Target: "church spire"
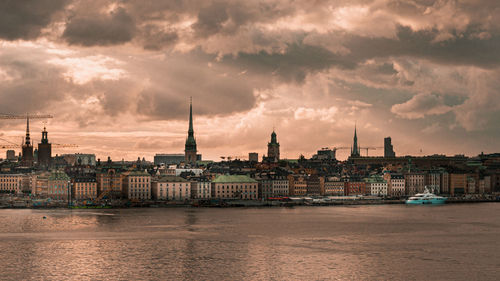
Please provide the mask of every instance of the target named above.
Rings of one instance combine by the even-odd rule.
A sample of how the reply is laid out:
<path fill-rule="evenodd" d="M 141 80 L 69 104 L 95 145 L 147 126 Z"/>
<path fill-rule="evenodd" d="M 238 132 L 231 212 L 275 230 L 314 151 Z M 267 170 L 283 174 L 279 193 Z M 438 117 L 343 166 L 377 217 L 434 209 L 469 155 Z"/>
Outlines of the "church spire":
<path fill-rule="evenodd" d="M 190 97 L 190 106 L 189 123 L 188 136 L 194 136 L 193 122 L 192 117 L 192 97 Z"/>
<path fill-rule="evenodd" d="M 29 125 L 29 116 L 27 116 L 27 121 L 26 132 L 25 143 L 26 145 L 30 145 L 31 144 L 30 141 Z"/>
<path fill-rule="evenodd" d="M 359 157 L 360 155 L 360 147 L 358 145 L 357 132 L 356 123 L 355 125 L 354 135 L 353 142 L 353 146 L 351 150 L 351 157 Z"/>
<path fill-rule="evenodd" d="M 196 140 L 194 137 L 193 121 L 192 110 L 192 96 L 190 100 L 189 125 L 188 134 L 185 145 L 185 162 L 187 163 L 194 164 L 197 160 L 197 147 Z"/>

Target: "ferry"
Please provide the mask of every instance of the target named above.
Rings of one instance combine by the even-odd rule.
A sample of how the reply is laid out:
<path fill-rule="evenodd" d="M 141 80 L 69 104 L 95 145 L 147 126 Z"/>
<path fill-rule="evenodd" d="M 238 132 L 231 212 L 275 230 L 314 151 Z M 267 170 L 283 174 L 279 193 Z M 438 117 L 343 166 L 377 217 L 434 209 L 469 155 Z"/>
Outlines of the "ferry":
<path fill-rule="evenodd" d="M 431 193 L 426 189 L 425 193 L 420 193 L 413 196 L 406 200 L 406 204 L 445 204 L 447 199 L 448 198 L 444 197 L 438 196 L 432 193 Z"/>

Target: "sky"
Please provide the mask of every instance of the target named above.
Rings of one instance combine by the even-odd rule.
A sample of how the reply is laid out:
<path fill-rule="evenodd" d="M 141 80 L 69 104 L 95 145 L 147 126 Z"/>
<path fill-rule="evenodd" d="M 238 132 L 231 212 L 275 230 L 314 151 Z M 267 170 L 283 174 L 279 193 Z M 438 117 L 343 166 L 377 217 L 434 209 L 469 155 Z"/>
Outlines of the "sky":
<path fill-rule="evenodd" d="M 267 153 L 267 144 L 274 127 L 281 146 L 281 158 L 296 158 L 301 154 L 309 157 L 322 147 L 351 147 L 355 124 L 360 147 L 382 147 L 384 137 L 390 136 L 397 155 L 463 154 L 472 156 L 481 153 L 499 152 L 500 122 L 500 6 L 497 0 L 275 0 L 258 1 L 206 0 L 95 0 L 7 0 L 0 2 L 0 113 L 13 114 L 39 113 L 54 115 L 50 120 L 31 120 L 31 136 L 38 144 L 44 124 L 52 143 L 78 144 L 78 148 L 54 148 L 54 153 L 94 153 L 100 159 L 131 160 L 144 157 L 151 161 L 155 153 L 183 153 L 188 126 L 189 98 L 193 99 L 194 127 L 199 151 L 205 159 L 220 160 L 219 156 L 245 156 L 250 152 Z M 25 131 L 25 120 L 0 120 L 0 138 L 19 144 Z M 345 159 L 350 151 L 346 149 L 337 151 L 338 159 Z M 382 155 L 383 149 L 369 151 L 369 156 Z"/>

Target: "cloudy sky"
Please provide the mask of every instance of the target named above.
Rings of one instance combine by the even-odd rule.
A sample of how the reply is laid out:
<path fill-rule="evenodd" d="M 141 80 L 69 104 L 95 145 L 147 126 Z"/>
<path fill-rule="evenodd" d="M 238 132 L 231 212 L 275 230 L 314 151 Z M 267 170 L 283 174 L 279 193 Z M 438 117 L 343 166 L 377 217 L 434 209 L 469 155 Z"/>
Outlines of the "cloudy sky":
<path fill-rule="evenodd" d="M 391 136 L 397 155 L 442 153 L 474 155 L 481 152 L 498 152 L 500 132 L 500 6 L 497 0 L 249 0 L 242 1 L 222 0 L 101 0 L 97 1 L 69 0 L 7 0 L 0 3 L 0 113 L 49 113 L 55 117 L 47 122 L 51 143 L 78 143 L 76 151 L 92 153 L 103 159 L 109 155 L 114 159 L 135 159 L 139 156 L 152 160 L 154 153 L 182 153 L 186 136 L 189 98 L 193 97 L 195 131 L 199 150 L 206 159 L 218 160 L 221 155 L 245 155 L 252 150 L 264 154 L 272 131 L 275 126 L 283 157 L 296 158 L 301 153 L 309 157 L 320 147 L 351 146 L 355 122 L 361 146 L 382 146 L 384 137 Z M 25 131 L 24 121 L 0 120 L 0 138 L 19 143 Z M 32 121 L 32 135 L 37 143 L 41 137 L 42 120 Z M 54 153 L 69 153 L 76 149 L 56 149 Z M 346 158 L 347 149 L 337 152 L 340 159 Z M 371 155 L 382 154 L 382 150 L 370 151 Z"/>

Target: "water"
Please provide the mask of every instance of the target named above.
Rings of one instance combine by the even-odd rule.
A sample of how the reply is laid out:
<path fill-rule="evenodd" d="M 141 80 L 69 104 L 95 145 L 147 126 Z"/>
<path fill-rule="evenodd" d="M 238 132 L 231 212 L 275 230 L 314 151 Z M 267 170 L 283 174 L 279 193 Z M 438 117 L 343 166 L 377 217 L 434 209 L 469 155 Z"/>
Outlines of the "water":
<path fill-rule="evenodd" d="M 5 280 L 249 280 L 353 280 L 496 280 L 500 266 L 500 203 L 428 206 L 383 205 L 379 206 L 235 209 L 197 208 L 81 210 L 0 210 L 0 279 Z"/>

